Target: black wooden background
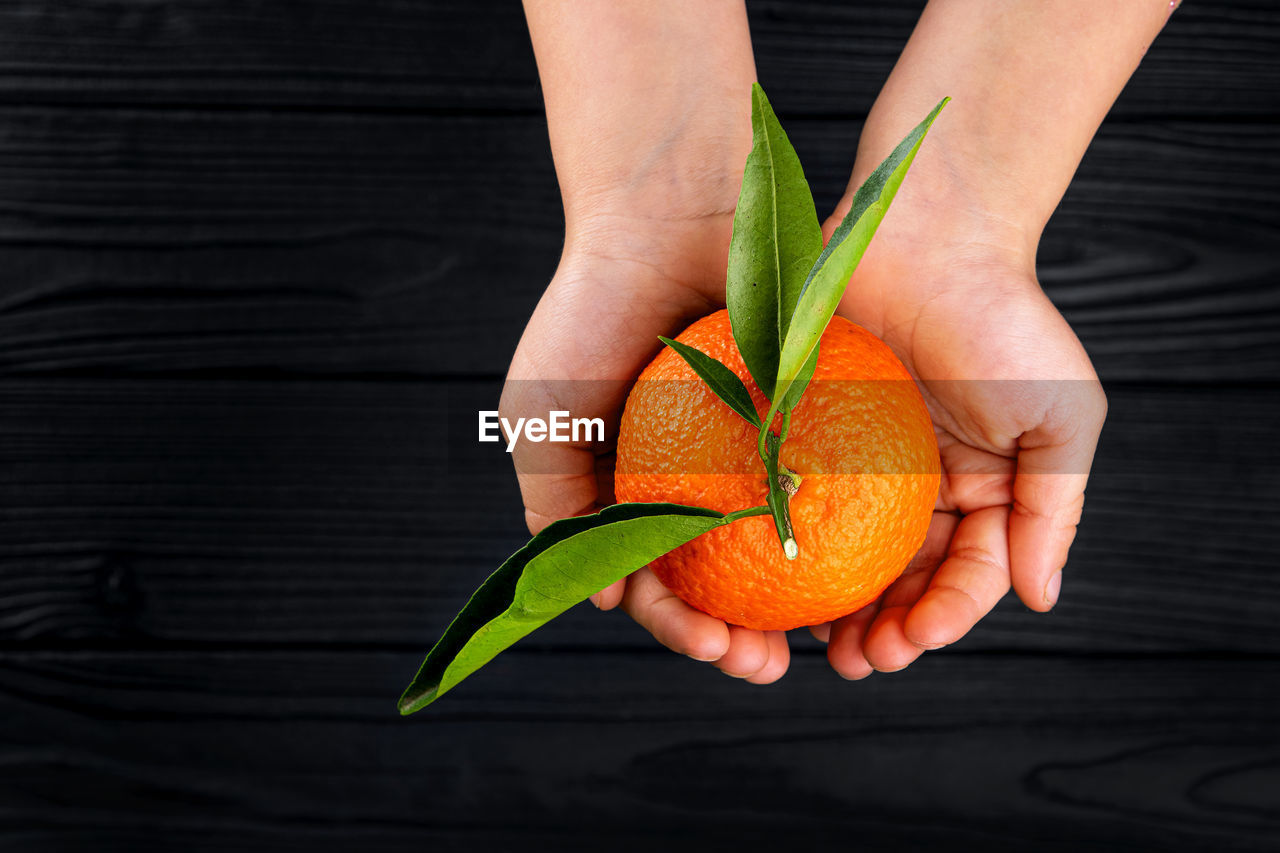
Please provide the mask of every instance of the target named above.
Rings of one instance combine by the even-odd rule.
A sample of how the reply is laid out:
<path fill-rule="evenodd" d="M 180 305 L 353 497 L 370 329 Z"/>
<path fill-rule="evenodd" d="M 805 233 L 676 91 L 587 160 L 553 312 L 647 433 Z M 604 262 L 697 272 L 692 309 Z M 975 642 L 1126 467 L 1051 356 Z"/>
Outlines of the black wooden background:
<path fill-rule="evenodd" d="M 417 718 L 396 716 L 396 695 L 465 595 L 525 536 L 515 481 L 500 450 L 458 460 L 445 436 L 493 402 L 518 335 L 556 262 L 563 228 L 532 56 L 518 5 L 410 0 L 283 2 L 215 0 L 9 0 L 0 18 L 0 851 L 602 849 L 845 845 L 864 849 L 1280 849 L 1280 459 L 1274 422 L 1280 410 L 1280 11 L 1271 0 L 1187 3 L 1176 15 L 1102 129 L 1043 241 L 1041 279 L 1091 351 L 1113 405 L 1059 609 L 1041 617 L 1008 600 L 964 641 L 899 673 L 847 684 L 831 673 L 816 642 L 799 637 L 792 672 L 777 686 L 756 689 L 664 651 L 624 616 L 578 608 Z M 830 208 L 846 180 L 861 120 L 910 30 L 919 2 L 751 2 L 759 71 L 807 166 L 821 208 Z"/>

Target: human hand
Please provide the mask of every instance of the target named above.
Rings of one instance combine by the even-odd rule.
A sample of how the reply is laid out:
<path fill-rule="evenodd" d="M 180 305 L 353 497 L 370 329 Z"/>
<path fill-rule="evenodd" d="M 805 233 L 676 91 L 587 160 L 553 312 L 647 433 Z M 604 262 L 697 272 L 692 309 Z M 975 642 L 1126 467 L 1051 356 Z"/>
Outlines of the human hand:
<path fill-rule="evenodd" d="M 944 473 L 938 508 L 924 546 L 905 574 L 870 607 L 816 630 L 836 671 L 851 678 L 904 668 L 922 652 L 961 638 L 1012 586 L 1027 607 L 1044 612 L 1056 602 L 1106 404 L 1095 373 L 1079 342 L 1037 285 L 1034 260 L 1041 232 L 1065 191 L 1097 127 L 1170 13 L 1166 0 L 1117 4 L 1106 0 L 1054 0 L 1035 4 L 929 3 L 863 127 L 852 186 L 858 186 L 918 116 L 945 94 L 954 99 L 928 139 L 850 284 L 840 311 L 885 339 L 919 380 L 937 429 Z"/>
<path fill-rule="evenodd" d="M 528 324 L 512 362 L 500 409 L 507 418 L 521 411 L 544 417 L 552 409 L 605 419 L 613 436 L 632 381 L 659 350 L 658 335 L 674 335 L 690 322 L 723 306 L 726 261 L 742 168 L 751 144 L 749 87 L 756 76 L 744 6 L 734 0 L 690 4 L 677 0 L 635 0 L 574 6 L 548 0 L 524 0 L 546 104 L 549 131 L 566 217 L 566 243 L 559 268 Z M 737 629 L 689 607 L 664 588 L 647 569 L 591 597 L 602 610 L 620 606 L 666 646 L 758 683 L 778 678 L 789 664 L 785 636 Z M 530 529 L 535 532 L 557 518 L 591 511 L 613 501 L 611 446 L 521 443 L 514 453 Z"/>
<path fill-rule="evenodd" d="M 722 307 L 724 267 L 731 221 L 719 222 L 715 215 L 699 220 L 701 234 L 689 235 L 687 219 L 676 228 L 650 221 L 645 227 L 650 235 L 638 241 L 635 221 L 625 232 L 598 237 L 610 254 L 577 251 L 564 259 L 525 330 L 510 369 L 499 409 L 507 419 L 565 409 L 575 417 L 600 417 L 608 424 L 607 436 L 614 437 L 621 410 L 634 379 L 659 350 L 658 335 L 673 335 L 694 320 Z M 787 669 L 790 655 L 783 632 L 759 632 L 728 625 L 683 603 L 646 568 L 592 596 L 593 603 L 604 610 L 619 606 L 667 647 L 757 684 L 777 680 Z M 517 442 L 513 454 L 531 532 L 536 532 L 558 518 L 590 512 L 612 503 L 613 444 Z M 642 244 L 646 248 L 633 256 L 627 249 Z M 706 251 L 694 248 L 704 242 L 716 248 Z"/>
<path fill-rule="evenodd" d="M 934 421 L 944 474 L 935 514 L 924 545 L 904 574 L 871 605 L 831 624 L 813 628 L 815 636 L 828 642 L 828 660 L 846 679 L 902 669 L 923 653 L 957 641 L 1002 598 L 1012 585 L 1025 605 L 1038 612 L 1050 609 L 1058 599 L 1062 569 L 1080 517 L 1086 481 L 1107 403 L 1089 360 L 1075 335 L 1041 290 L 1034 275 L 1034 241 L 1010 223 L 964 203 L 931 178 L 928 165 L 909 179 L 848 288 L 839 312 L 883 338 L 918 380 Z"/>

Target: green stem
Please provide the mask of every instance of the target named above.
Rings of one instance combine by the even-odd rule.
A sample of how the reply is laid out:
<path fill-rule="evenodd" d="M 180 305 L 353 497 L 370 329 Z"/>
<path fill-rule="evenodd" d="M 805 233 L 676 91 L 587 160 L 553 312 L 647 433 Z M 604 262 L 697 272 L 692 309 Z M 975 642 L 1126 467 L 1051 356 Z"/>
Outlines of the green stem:
<path fill-rule="evenodd" d="M 725 520 L 730 523 L 749 517 L 769 515 L 772 511 L 769 506 L 757 506 L 729 513 L 725 515 Z"/>
<path fill-rule="evenodd" d="M 773 516 L 779 539 L 787 559 L 794 560 L 798 555 L 798 548 L 789 511 L 789 498 L 798 486 L 799 478 L 783 465 L 781 475 L 778 458 L 782 441 L 771 433 L 766 433 L 765 442 L 768 451 L 765 461 L 769 491 L 767 499 L 767 504 Z"/>

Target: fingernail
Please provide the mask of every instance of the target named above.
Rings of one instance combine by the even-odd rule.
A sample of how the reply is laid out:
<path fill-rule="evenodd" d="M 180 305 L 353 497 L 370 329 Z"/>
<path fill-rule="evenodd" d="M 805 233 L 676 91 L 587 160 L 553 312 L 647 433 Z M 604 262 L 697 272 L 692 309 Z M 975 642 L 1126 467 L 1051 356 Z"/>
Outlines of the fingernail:
<path fill-rule="evenodd" d="M 843 679 L 847 681 L 860 681 L 870 676 L 874 671 L 861 675 L 852 676 L 841 673 L 836 673 Z"/>
<path fill-rule="evenodd" d="M 589 596 L 589 600 L 593 606 L 599 610 L 600 606 L 597 595 L 593 595 Z"/>
<path fill-rule="evenodd" d="M 1062 580 L 1062 573 L 1061 570 L 1053 575 L 1045 586 L 1044 593 L 1044 601 L 1051 607 L 1055 606 L 1058 600 L 1061 588 Z"/>

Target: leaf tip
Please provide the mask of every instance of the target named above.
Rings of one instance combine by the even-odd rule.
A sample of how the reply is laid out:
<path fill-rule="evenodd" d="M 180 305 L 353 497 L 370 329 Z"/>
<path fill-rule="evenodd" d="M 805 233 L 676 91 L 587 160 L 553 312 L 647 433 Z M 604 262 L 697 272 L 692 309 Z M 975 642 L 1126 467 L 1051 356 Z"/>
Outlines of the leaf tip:
<path fill-rule="evenodd" d="M 438 683 L 427 686 L 411 685 L 403 694 L 398 701 L 397 705 L 400 715 L 405 716 L 415 713 L 428 705 L 436 698 L 438 690 Z"/>
<path fill-rule="evenodd" d="M 753 130 L 761 130 L 758 126 L 768 116 L 775 122 L 777 121 L 768 97 L 759 82 L 752 82 L 752 106 Z"/>

